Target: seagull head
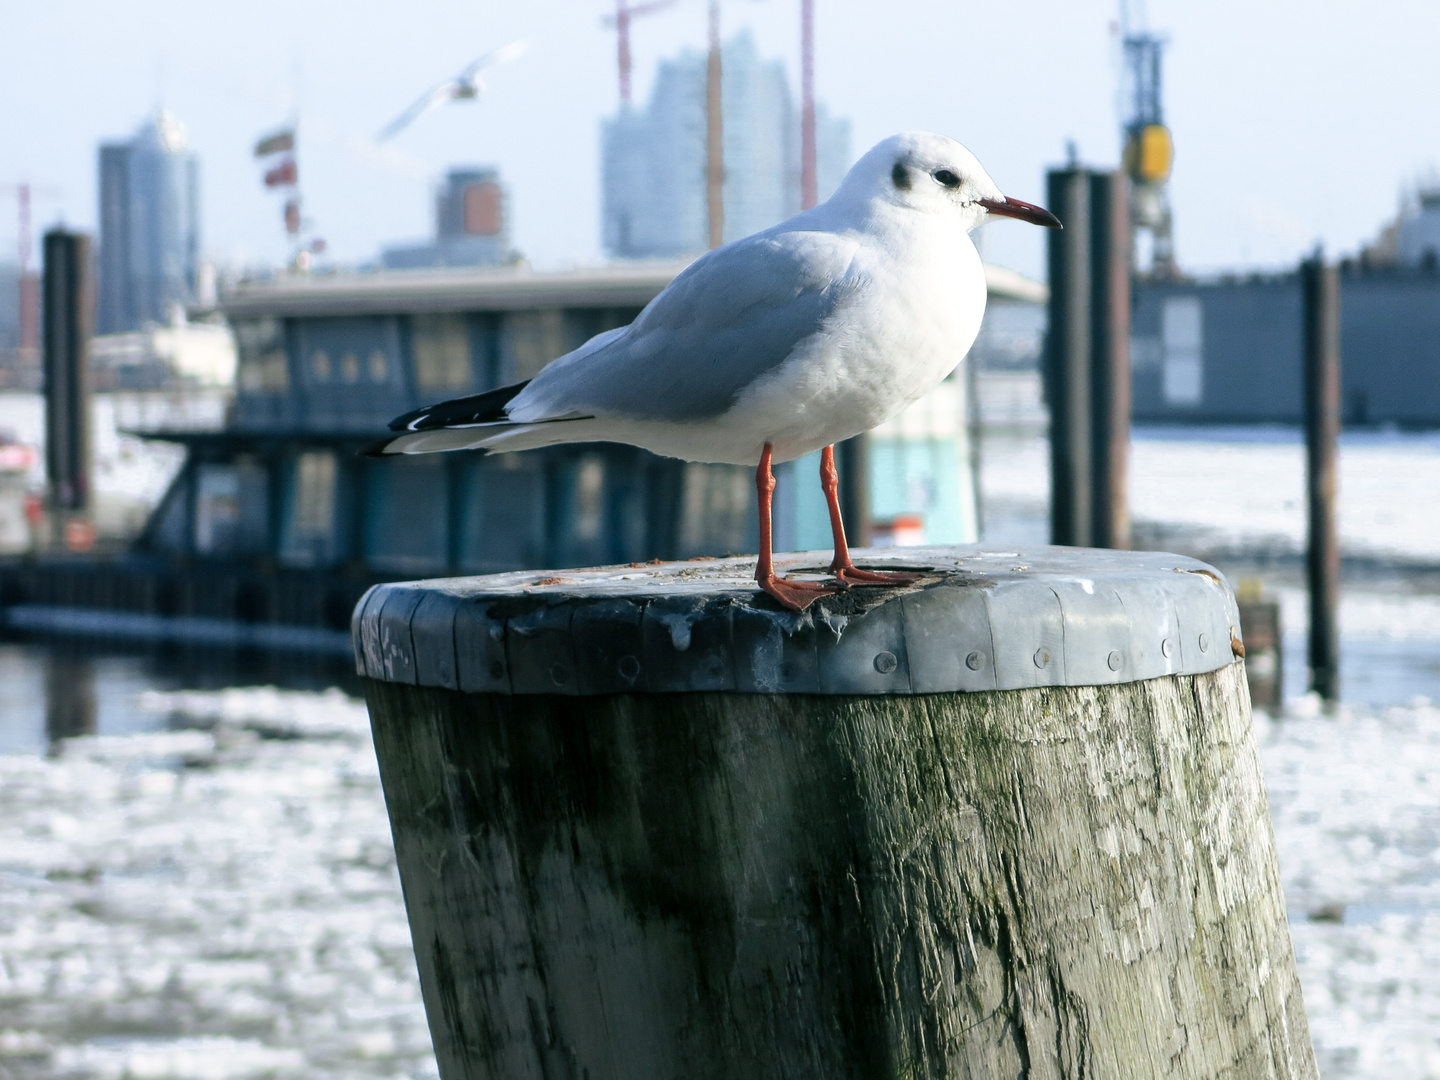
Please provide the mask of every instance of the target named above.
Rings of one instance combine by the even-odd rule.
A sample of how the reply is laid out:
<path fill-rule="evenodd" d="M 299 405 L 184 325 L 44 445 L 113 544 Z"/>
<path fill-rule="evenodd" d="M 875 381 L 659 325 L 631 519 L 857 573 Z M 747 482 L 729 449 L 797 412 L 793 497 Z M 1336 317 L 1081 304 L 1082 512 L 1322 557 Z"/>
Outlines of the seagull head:
<path fill-rule="evenodd" d="M 836 195 L 870 198 L 919 212 L 959 218 L 970 231 L 991 216 L 1009 217 L 1052 228 L 1061 228 L 1061 223 L 1052 213 L 1038 206 L 1005 196 L 969 150 L 953 139 L 929 132 L 906 132 L 888 138 L 869 150 L 847 174 Z"/>

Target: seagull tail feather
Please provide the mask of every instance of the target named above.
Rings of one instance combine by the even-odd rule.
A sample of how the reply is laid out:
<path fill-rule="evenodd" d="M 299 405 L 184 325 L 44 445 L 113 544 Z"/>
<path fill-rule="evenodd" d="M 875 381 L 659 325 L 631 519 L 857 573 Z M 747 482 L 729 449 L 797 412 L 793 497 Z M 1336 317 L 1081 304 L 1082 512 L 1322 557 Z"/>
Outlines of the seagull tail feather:
<path fill-rule="evenodd" d="M 426 453 L 465 449 L 475 449 L 504 452 L 572 442 L 597 440 L 608 441 L 604 423 L 591 416 L 568 416 L 539 421 L 514 422 L 506 414 L 507 405 L 528 385 L 527 381 L 417 409 L 393 420 L 389 426 L 394 434 L 369 444 L 360 451 L 361 456 L 379 456 Z"/>
<path fill-rule="evenodd" d="M 492 422 L 450 427 L 433 427 L 411 431 L 378 440 L 361 449 L 360 455 L 377 457 L 401 454 L 418 454 L 469 449 L 500 453 L 517 451 L 567 443 L 593 441 L 615 441 L 608 431 L 608 425 L 593 416 L 532 423 Z"/>
<path fill-rule="evenodd" d="M 392 420 L 389 425 L 390 430 L 400 432 L 414 432 L 465 424 L 477 424 L 504 421 L 506 406 L 528 385 L 529 379 L 514 384 L 416 409 Z"/>

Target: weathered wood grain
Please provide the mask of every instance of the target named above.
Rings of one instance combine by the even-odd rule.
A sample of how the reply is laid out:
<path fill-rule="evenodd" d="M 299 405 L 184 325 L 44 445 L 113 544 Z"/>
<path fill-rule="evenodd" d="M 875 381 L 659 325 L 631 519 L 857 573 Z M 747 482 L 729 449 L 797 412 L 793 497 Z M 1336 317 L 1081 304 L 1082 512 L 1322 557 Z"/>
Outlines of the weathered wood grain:
<path fill-rule="evenodd" d="M 427 1008 L 444 1080 L 675 1080 L 683 1078 L 1315 1077 L 1289 936 L 1241 664 L 1210 673 L 1109 686 L 927 695 L 855 697 L 705 693 L 599 697 L 499 696 L 369 681 L 367 691 Z"/>

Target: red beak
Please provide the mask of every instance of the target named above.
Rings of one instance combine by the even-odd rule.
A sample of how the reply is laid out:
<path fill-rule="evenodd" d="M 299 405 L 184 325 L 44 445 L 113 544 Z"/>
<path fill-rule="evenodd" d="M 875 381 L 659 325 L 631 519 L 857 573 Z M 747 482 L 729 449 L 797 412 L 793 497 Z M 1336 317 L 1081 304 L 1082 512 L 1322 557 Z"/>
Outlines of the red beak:
<path fill-rule="evenodd" d="M 1048 228 L 1063 228 L 1061 221 L 1051 212 L 1039 206 L 1013 198 L 1003 197 L 999 199 L 978 199 L 978 203 L 986 208 L 991 214 L 1014 218 Z"/>

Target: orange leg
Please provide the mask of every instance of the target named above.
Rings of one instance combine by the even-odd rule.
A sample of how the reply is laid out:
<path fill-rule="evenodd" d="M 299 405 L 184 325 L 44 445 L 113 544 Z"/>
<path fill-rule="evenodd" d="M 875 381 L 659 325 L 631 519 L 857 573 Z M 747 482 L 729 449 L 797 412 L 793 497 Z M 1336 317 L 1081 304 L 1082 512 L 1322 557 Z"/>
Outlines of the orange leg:
<path fill-rule="evenodd" d="M 787 608 L 800 612 L 822 596 L 839 592 L 838 588 L 816 582 L 790 581 L 775 574 L 773 566 L 772 545 L 772 503 L 776 482 L 771 471 L 772 447 L 768 442 L 764 447 L 756 475 L 756 481 L 759 509 L 760 548 L 755 578 L 760 587 Z"/>
<path fill-rule="evenodd" d="M 832 445 L 824 448 L 821 455 L 820 476 L 828 507 L 834 543 L 834 558 L 829 568 L 844 585 L 903 585 L 919 580 L 919 575 L 897 571 L 889 572 L 868 571 L 857 568 L 852 561 L 844 529 L 838 495 L 838 474 L 834 460 L 834 450 Z"/>

